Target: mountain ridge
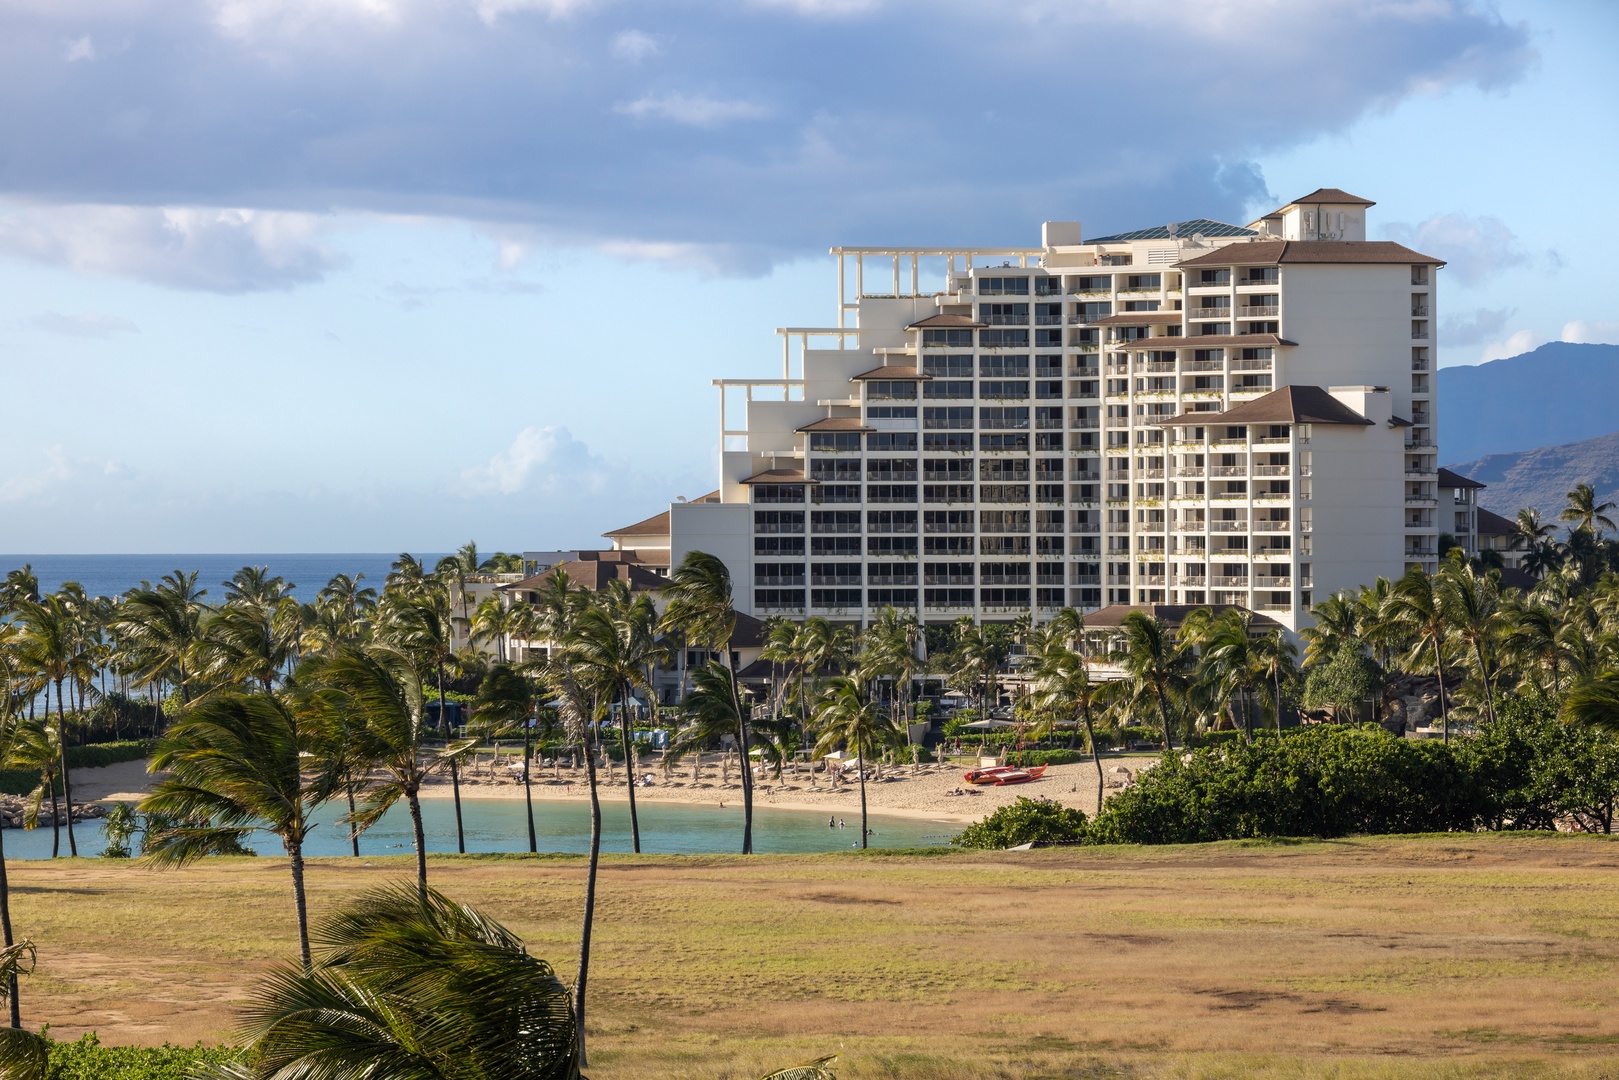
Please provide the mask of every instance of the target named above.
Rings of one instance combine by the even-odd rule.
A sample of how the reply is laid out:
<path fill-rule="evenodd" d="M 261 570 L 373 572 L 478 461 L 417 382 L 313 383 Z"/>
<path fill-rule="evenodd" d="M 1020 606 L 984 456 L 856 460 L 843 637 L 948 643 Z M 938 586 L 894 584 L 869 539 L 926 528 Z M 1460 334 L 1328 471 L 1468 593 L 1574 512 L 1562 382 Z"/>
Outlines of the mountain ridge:
<path fill-rule="evenodd" d="M 1619 415 L 1612 406 L 1619 398 L 1619 345 L 1551 342 L 1527 353 L 1474 366 L 1451 366 L 1438 370 L 1438 441 L 1442 452 L 1452 460 L 1476 465 L 1487 457 L 1568 446 L 1605 436 L 1619 427 Z M 1467 476 L 1464 467 L 1449 466 Z"/>

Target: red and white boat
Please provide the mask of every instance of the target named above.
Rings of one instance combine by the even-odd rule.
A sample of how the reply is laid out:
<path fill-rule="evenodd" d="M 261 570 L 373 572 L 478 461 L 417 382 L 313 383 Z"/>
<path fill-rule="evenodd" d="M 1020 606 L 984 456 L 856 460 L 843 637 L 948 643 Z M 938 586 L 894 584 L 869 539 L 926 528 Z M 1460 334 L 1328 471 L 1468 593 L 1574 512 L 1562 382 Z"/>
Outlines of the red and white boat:
<path fill-rule="evenodd" d="M 970 784 L 1001 786 L 1031 782 L 1040 778 L 1046 770 L 1046 766 L 1040 766 L 1032 769 L 1010 766 L 972 770 L 964 774 L 964 779 Z"/>

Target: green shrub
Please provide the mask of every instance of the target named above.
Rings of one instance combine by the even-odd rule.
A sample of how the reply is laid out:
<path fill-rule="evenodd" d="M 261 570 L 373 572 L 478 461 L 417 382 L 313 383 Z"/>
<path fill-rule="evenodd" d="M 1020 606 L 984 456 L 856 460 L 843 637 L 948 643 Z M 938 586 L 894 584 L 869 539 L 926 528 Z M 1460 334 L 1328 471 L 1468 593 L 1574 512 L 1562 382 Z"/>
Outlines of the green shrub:
<path fill-rule="evenodd" d="M 957 847 L 981 849 L 1004 849 L 1030 843 L 1072 843 L 1086 839 L 1087 819 L 1083 812 L 1048 800 L 1019 797 L 1016 803 L 999 808 L 984 819 L 969 826 L 950 841 Z"/>
<path fill-rule="evenodd" d="M 239 1052 L 233 1048 L 199 1045 L 183 1047 L 166 1044 L 162 1047 L 102 1046 L 93 1032 L 73 1042 L 52 1042 L 49 1051 L 49 1080 L 187 1080 L 204 1066 L 230 1063 L 240 1060 Z"/>
<path fill-rule="evenodd" d="M 1072 764 L 1088 760 L 1090 756 L 1081 750 L 1058 749 L 1049 750 L 1027 750 L 1009 754 L 1007 763 L 1027 767 L 1037 767 L 1043 765 L 1055 765 Z"/>
<path fill-rule="evenodd" d="M 67 755 L 70 768 L 97 768 L 146 758 L 152 753 L 154 745 L 153 740 L 123 740 L 125 741 L 99 743 L 82 746 L 69 746 Z"/>

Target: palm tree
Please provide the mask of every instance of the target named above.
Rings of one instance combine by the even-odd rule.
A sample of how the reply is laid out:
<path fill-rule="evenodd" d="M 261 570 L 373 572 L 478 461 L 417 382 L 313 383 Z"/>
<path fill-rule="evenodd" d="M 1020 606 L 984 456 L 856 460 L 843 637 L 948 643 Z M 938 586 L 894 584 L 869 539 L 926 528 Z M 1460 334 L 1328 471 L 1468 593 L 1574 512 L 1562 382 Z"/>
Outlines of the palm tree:
<path fill-rule="evenodd" d="M 1033 675 L 1033 683 L 1038 705 L 1059 715 L 1065 713 L 1076 717 L 1085 729 L 1096 772 L 1099 811 L 1104 797 L 1104 776 L 1094 731 L 1092 711 L 1097 692 L 1089 677 L 1088 666 L 1084 658 L 1066 646 L 1060 638 L 1048 642 L 1046 648 L 1038 655 Z"/>
<path fill-rule="evenodd" d="M 1156 707 L 1164 734 L 1166 751 L 1174 749 L 1170 716 L 1170 701 L 1177 697 L 1184 682 L 1183 649 L 1175 642 L 1162 622 L 1142 611 L 1131 611 L 1121 622 L 1122 638 L 1114 659 L 1124 669 L 1135 697 L 1149 701 Z"/>
<path fill-rule="evenodd" d="M 66 807 L 66 823 L 70 854 L 77 857 L 73 818 L 70 774 L 66 755 L 68 746 L 63 685 L 69 679 L 88 679 L 90 673 L 88 662 L 74 624 L 73 615 L 60 596 L 51 596 L 38 603 L 26 602 L 18 610 L 14 620 L 19 630 L 16 648 L 19 662 L 56 687 L 57 699 L 57 738 Z"/>
<path fill-rule="evenodd" d="M 1346 645 L 1359 646 L 1362 641 L 1362 626 L 1374 623 L 1376 617 L 1370 617 L 1358 599 L 1347 592 L 1337 592 L 1316 603 L 1310 610 L 1314 625 L 1299 632 L 1306 644 L 1305 660 L 1308 665 L 1327 662 Z"/>
<path fill-rule="evenodd" d="M 476 719 L 481 737 L 488 739 L 508 737 L 520 729 L 524 738 L 523 779 L 527 816 L 529 851 L 534 854 L 537 850 L 530 777 L 535 697 L 533 689 L 528 680 L 509 664 L 499 664 L 491 669 L 481 684 L 476 702 Z"/>
<path fill-rule="evenodd" d="M 1560 709 L 1560 717 L 1566 722 L 1580 723 L 1612 733 L 1619 732 L 1619 673 L 1610 672 L 1599 677 L 1581 681 L 1570 690 Z"/>
<path fill-rule="evenodd" d="M 1590 483 L 1579 483 L 1566 496 L 1568 504 L 1558 517 L 1560 521 L 1573 523 L 1575 531 L 1583 531 L 1599 538 L 1603 529 L 1613 530 L 1619 528 L 1608 514 L 1616 505 L 1613 501 L 1598 502 L 1595 490 Z"/>
<path fill-rule="evenodd" d="M 1270 705 L 1273 723 L 1279 735 L 1282 729 L 1283 693 L 1282 689 L 1284 681 L 1291 681 L 1297 674 L 1297 649 L 1277 627 L 1260 636 L 1251 645 L 1263 681 L 1269 684 L 1272 694 Z"/>
<path fill-rule="evenodd" d="M 135 589 L 125 596 L 114 619 L 114 628 L 126 639 L 140 685 L 170 682 L 180 692 L 182 703 L 188 703 L 191 697 L 194 655 L 201 636 L 204 591 L 196 588 L 197 573 L 177 570 L 165 576 L 157 587 Z"/>
<path fill-rule="evenodd" d="M 578 616 L 569 653 L 570 663 L 584 667 L 605 701 L 617 703 L 620 732 L 625 761 L 633 852 L 641 853 L 635 787 L 635 750 L 630 713 L 633 690 L 640 689 L 651 699 L 653 690 L 646 674 L 666 658 L 668 650 L 656 637 L 658 616 L 649 596 L 634 597 L 625 582 L 615 581 Z"/>
<path fill-rule="evenodd" d="M 508 607 L 499 595 L 490 595 L 483 599 L 473 613 L 470 625 L 470 641 L 474 644 L 493 641 L 497 648 L 497 658 L 501 663 L 508 660 L 507 642 L 514 628 L 514 608 Z"/>
<path fill-rule="evenodd" d="M 860 682 L 853 677 L 841 676 L 831 680 L 816 707 L 815 722 L 819 735 L 815 750 L 817 756 L 821 756 L 841 746 L 856 753 L 861 797 L 861 849 L 867 848 L 869 835 L 865 772 L 865 757 L 892 734 L 894 727 L 876 705 L 867 701 Z"/>
<path fill-rule="evenodd" d="M 302 849 L 310 828 L 309 813 L 331 789 L 327 778 L 304 773 L 305 758 L 315 749 L 314 725 L 271 694 L 228 694 L 211 697 L 188 709 L 159 745 L 151 761 L 150 771 L 167 774 L 140 804 L 140 811 L 180 822 L 153 835 L 148 857 L 160 865 L 183 865 L 204 855 L 223 838 L 239 841 L 251 831 L 268 831 L 281 839 L 290 861 L 301 958 L 306 970 L 311 963 Z"/>
<path fill-rule="evenodd" d="M 444 690 L 446 668 L 454 656 L 454 631 L 447 591 L 439 584 L 425 584 L 413 594 L 390 606 L 385 635 L 396 646 L 412 657 L 420 671 L 436 673 L 439 725 L 447 742 L 453 733 L 448 722 L 449 709 Z M 459 783 L 459 762 L 462 752 L 446 756 L 451 778 L 458 852 L 465 854 L 465 842 Z"/>
<path fill-rule="evenodd" d="M 29 756 L 27 749 L 38 746 L 44 732 L 16 712 L 15 680 L 12 666 L 10 640 L 15 638 L 15 629 L 9 624 L 0 622 L 0 769 L 27 768 Z M 9 885 L 4 849 L 4 830 L 0 828 L 0 936 L 4 949 L 0 955 L 11 956 L 18 945 L 11 920 Z M 6 972 L 4 994 L 9 1004 L 11 1029 L 21 1029 L 21 1022 L 17 967 L 13 963 Z M 0 1062 L 0 1072 L 4 1072 L 4 1062 Z"/>
<path fill-rule="evenodd" d="M 1233 699 L 1240 702 L 1245 742 L 1252 742 L 1253 732 L 1251 697 L 1255 688 L 1265 676 L 1264 666 L 1254 647 L 1250 613 L 1239 608 L 1228 608 L 1207 620 L 1195 635 L 1190 632 L 1193 620 L 1189 617 L 1182 631 L 1182 639 L 1199 647 L 1197 679 L 1215 704 L 1216 710 Z"/>
<path fill-rule="evenodd" d="M 468 607 L 468 579 L 480 570 L 476 541 L 468 541 L 453 555 L 440 559 L 435 567 L 434 575 L 447 586 L 454 584 L 461 609 L 461 622 L 471 625 Z"/>
<path fill-rule="evenodd" d="M 1448 746 L 1449 712 L 1445 693 L 1443 649 L 1451 633 L 1442 593 L 1431 576 L 1419 569 L 1412 569 L 1397 583 L 1390 598 L 1390 615 L 1412 638 L 1413 644 L 1406 660 L 1408 670 L 1421 665 L 1423 655 L 1431 650 L 1438 687 L 1444 741 Z"/>
<path fill-rule="evenodd" d="M 1471 655 L 1484 692 L 1487 716 L 1493 721 L 1495 715 L 1493 683 L 1496 677 L 1494 654 L 1501 627 L 1500 611 L 1499 575 L 1492 573 L 1480 574 L 1470 565 L 1457 561 L 1446 563 L 1439 571 L 1444 584 L 1441 594 L 1442 610 L 1450 625 L 1452 635 Z"/>
<path fill-rule="evenodd" d="M 583 1057 L 568 990 L 547 962 L 529 956 L 520 938 L 484 914 L 433 891 L 394 887 L 368 892 L 316 928 L 317 962 L 271 972 L 253 995 L 243 1017 L 249 1041 L 242 1064 L 212 1067 L 214 1080 L 264 1080 L 294 1076 L 341 1080 L 448 1077 L 470 1080 L 578 1080 Z"/>
<path fill-rule="evenodd" d="M 743 711 L 731 655 L 731 641 L 735 634 L 736 618 L 729 571 L 719 558 L 701 551 L 690 551 L 674 571 L 669 585 L 664 591 L 667 602 L 662 624 L 664 630 L 677 633 L 696 646 L 718 653 L 720 662 L 732 674 L 731 685 L 737 721 L 738 744 L 741 757 L 744 820 L 742 854 L 752 854 L 753 785 L 747 719 Z"/>
<path fill-rule="evenodd" d="M 332 710 L 330 723 L 348 723 L 358 757 L 386 775 L 372 786 L 351 822 L 363 830 L 376 823 L 401 797 L 406 801 L 412 822 L 419 888 L 426 889 L 427 876 L 425 841 L 419 798 L 420 787 L 438 769 L 450 763 L 474 745 L 473 739 L 449 743 L 439 754 L 428 753 L 423 744 L 425 732 L 422 682 L 418 669 L 406 654 L 388 647 L 346 645 L 328 655 L 309 659 L 300 673 L 321 708 Z"/>

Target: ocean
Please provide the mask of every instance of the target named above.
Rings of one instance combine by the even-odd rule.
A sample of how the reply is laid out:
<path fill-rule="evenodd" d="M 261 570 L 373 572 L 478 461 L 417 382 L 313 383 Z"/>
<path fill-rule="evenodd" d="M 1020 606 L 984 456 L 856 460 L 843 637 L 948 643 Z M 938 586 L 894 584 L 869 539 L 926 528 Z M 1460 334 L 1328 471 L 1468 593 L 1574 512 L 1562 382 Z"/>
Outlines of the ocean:
<path fill-rule="evenodd" d="M 0 554 L 0 579 L 11 570 L 30 564 L 39 581 L 42 594 L 54 592 L 68 581 L 77 581 L 89 595 L 115 597 L 147 580 L 155 585 L 165 574 L 178 570 L 198 572 L 198 587 L 208 589 L 207 600 L 217 602 L 224 594 L 223 583 L 244 566 L 265 566 L 294 585 L 294 595 L 301 601 L 310 602 L 335 574 L 365 575 L 365 584 L 380 591 L 397 553 L 271 553 L 263 554 L 62 555 L 30 554 Z M 430 569 L 444 553 L 414 554 Z"/>

